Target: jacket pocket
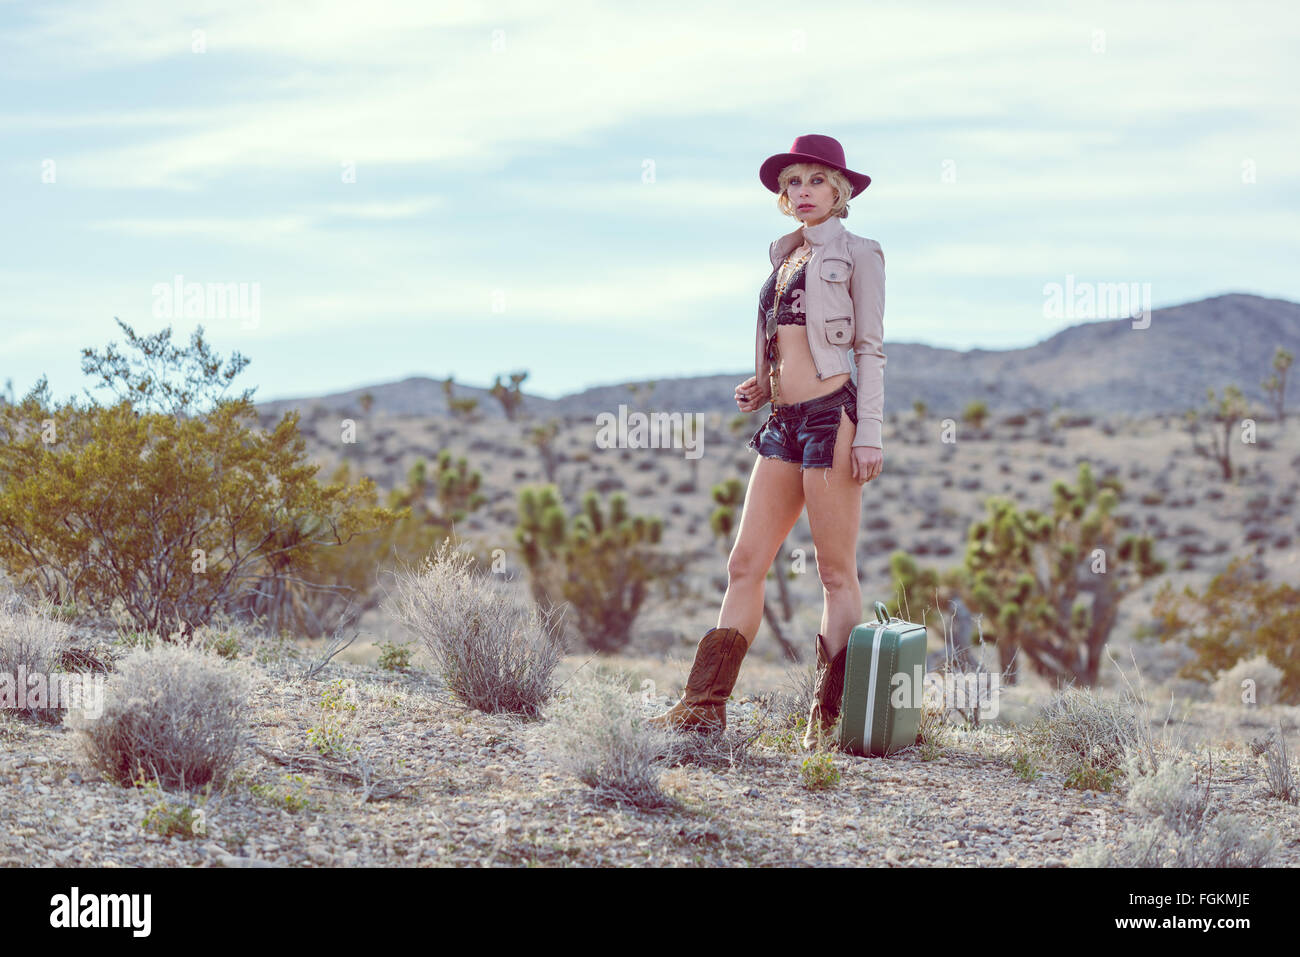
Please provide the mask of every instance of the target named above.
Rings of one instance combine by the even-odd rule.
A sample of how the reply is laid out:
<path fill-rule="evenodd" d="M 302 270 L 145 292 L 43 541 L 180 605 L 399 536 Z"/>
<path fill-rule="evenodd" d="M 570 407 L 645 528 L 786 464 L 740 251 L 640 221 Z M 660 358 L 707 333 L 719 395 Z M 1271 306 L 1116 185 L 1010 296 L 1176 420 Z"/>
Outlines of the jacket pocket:
<path fill-rule="evenodd" d="M 853 336 L 851 315 L 828 317 L 825 322 L 826 338 L 832 345 L 846 345 L 852 342 Z"/>
<path fill-rule="evenodd" d="M 822 279 L 831 282 L 838 282 L 845 283 L 849 280 L 851 269 L 850 264 L 846 259 L 831 257 L 821 260 L 819 275 Z"/>
<path fill-rule="evenodd" d="M 843 345 L 852 341 L 851 321 L 854 310 L 850 287 L 852 264 L 846 259 L 831 256 L 820 261 L 817 274 L 821 284 L 821 313 L 827 320 L 827 338 L 832 344 Z M 845 316 L 850 320 L 832 328 L 831 322 Z M 846 324 L 850 327 L 844 333 L 843 328 Z"/>

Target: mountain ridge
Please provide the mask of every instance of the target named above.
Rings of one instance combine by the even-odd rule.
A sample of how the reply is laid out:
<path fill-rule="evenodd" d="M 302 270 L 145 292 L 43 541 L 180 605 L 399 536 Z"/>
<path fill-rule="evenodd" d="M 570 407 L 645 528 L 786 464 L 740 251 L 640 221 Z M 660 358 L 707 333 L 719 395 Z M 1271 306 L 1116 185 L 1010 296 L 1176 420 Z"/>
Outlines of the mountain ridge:
<path fill-rule="evenodd" d="M 1003 350 L 961 350 L 886 339 L 886 412 L 909 410 L 918 398 L 932 411 L 951 409 L 957 415 L 971 400 L 984 400 L 995 414 L 1056 407 L 1094 414 L 1177 414 L 1204 402 L 1206 389 L 1236 384 L 1253 404 L 1268 406 L 1261 382 L 1271 374 L 1272 355 L 1278 345 L 1300 355 L 1300 303 L 1242 293 L 1229 293 L 1152 311 L 1149 327 L 1134 330 L 1128 318 L 1083 321 L 1066 327 L 1032 345 Z M 595 386 L 555 399 L 524 393 L 528 417 L 583 417 L 616 408 L 621 402 L 640 409 L 665 408 L 734 412 L 733 387 L 749 373 L 743 370 L 730 374 L 648 379 L 655 387 L 634 392 L 637 382 Z M 337 411 L 360 411 L 359 397 L 370 392 L 376 410 L 395 415 L 448 415 L 442 379 L 414 376 L 322 396 L 289 398 L 256 403 L 260 414 L 277 417 L 288 409 L 318 406 Z M 501 406 L 485 388 L 453 384 L 453 396 L 479 398 L 479 411 L 490 417 L 505 417 Z"/>

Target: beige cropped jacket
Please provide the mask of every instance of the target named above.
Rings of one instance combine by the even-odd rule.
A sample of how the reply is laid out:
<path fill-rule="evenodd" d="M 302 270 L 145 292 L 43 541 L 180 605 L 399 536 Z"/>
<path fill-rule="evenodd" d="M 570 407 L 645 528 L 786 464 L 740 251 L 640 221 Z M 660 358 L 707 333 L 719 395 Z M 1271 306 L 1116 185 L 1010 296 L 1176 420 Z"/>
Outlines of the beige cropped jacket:
<path fill-rule="evenodd" d="M 885 268 L 883 252 L 878 242 L 847 232 L 840 217 L 833 217 L 815 226 L 800 228 L 775 240 L 769 249 L 773 269 L 807 237 L 813 252 L 805 268 L 805 321 L 810 350 L 819 380 L 845 372 L 856 378 L 858 423 L 852 445 L 882 448 L 883 384 L 886 356 L 883 350 L 883 316 L 885 301 Z M 759 388 L 767 387 L 770 365 L 767 355 L 767 337 L 776 334 L 775 316 L 770 324 L 760 305 L 756 333 L 755 375 Z"/>

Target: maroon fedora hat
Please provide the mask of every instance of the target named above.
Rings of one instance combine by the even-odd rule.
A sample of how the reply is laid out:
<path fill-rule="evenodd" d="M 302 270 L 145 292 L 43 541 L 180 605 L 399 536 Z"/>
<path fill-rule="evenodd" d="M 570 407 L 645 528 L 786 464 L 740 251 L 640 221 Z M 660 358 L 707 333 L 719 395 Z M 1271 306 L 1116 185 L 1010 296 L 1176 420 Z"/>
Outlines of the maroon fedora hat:
<path fill-rule="evenodd" d="M 789 152 L 773 155 L 762 163 L 759 173 L 760 180 L 765 187 L 775 193 L 779 193 L 779 173 L 785 166 L 796 163 L 817 163 L 840 170 L 847 176 L 853 188 L 850 198 L 857 197 L 871 182 L 871 176 L 850 170 L 846 165 L 843 148 L 837 140 L 829 136 L 817 134 L 807 134 L 796 137 Z"/>

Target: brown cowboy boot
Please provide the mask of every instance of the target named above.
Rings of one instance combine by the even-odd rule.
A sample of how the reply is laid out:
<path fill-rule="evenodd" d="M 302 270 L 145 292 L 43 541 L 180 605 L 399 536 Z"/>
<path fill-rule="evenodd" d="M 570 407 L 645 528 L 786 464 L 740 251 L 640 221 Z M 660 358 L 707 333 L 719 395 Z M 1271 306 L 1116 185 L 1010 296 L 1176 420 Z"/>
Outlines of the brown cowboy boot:
<path fill-rule="evenodd" d="M 699 642 L 684 694 L 678 703 L 666 712 L 648 720 L 650 725 L 662 728 L 675 728 L 703 733 L 725 730 L 726 720 L 725 703 L 735 684 L 742 661 L 748 649 L 748 643 L 743 633 L 731 628 L 712 628 Z"/>
<path fill-rule="evenodd" d="M 840 715 L 844 686 L 845 666 L 847 647 L 836 654 L 833 660 L 828 660 L 824 637 L 819 632 L 817 644 L 817 669 L 812 703 L 802 744 L 804 749 L 812 749 L 817 745 L 818 731 L 827 732 L 832 730 Z"/>

